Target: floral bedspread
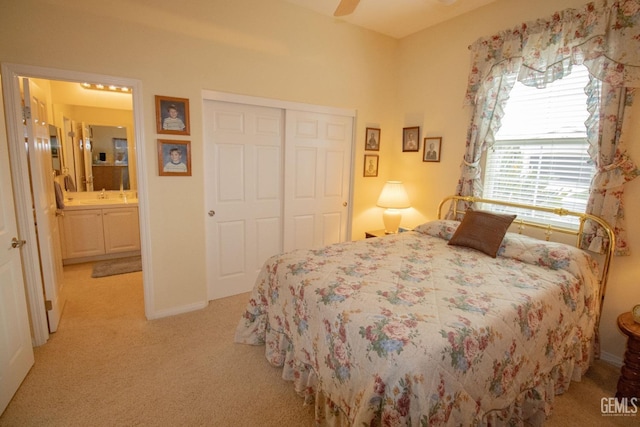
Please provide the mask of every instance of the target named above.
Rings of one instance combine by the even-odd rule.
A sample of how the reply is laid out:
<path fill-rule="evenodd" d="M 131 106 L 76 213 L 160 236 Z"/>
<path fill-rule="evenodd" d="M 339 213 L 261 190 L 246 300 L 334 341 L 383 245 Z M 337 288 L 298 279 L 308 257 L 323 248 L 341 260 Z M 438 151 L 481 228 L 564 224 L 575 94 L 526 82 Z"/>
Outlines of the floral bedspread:
<path fill-rule="evenodd" d="M 437 426 L 442 425 L 521 425 L 526 421 L 539 426 L 551 410 L 554 395 L 561 393 L 588 368 L 592 357 L 592 342 L 598 306 L 597 265 L 585 252 L 562 244 L 543 242 L 508 232 L 496 259 L 474 250 L 446 245 L 458 223 L 444 220 L 427 223 L 410 232 L 378 238 L 336 244 L 317 250 L 299 250 L 273 257 L 265 263 L 237 329 L 236 342 L 266 345 L 266 358 L 274 365 L 283 367 L 283 379 L 292 380 L 297 391 L 315 404 L 317 425 Z"/>

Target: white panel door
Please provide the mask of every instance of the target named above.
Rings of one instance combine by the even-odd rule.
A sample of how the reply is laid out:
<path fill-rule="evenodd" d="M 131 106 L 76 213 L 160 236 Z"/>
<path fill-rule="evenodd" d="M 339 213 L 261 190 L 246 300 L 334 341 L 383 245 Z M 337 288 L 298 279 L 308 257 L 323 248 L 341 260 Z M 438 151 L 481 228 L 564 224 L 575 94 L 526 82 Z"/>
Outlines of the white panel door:
<path fill-rule="evenodd" d="M 60 234 L 56 212 L 56 205 L 54 189 L 54 179 L 50 144 L 49 125 L 47 115 L 46 95 L 42 89 L 28 79 L 23 78 L 23 86 L 25 107 L 31 111 L 31 119 L 26 121 L 26 129 L 28 145 L 28 152 L 38 243 L 40 250 L 40 264 L 44 287 L 45 296 L 50 305 L 47 312 L 50 333 L 56 331 L 61 317 L 65 300 L 63 289 L 63 267 L 60 248 Z"/>
<path fill-rule="evenodd" d="M 0 144 L 0 414 L 3 412 L 33 364 L 34 360 L 30 329 L 19 244 L 12 244 L 13 238 L 20 242 L 20 238 L 17 233 L 17 222 L 15 214 L 9 163 L 9 155 L 6 144 Z M 0 125 L 4 124 L 0 116 Z"/>
<path fill-rule="evenodd" d="M 209 299 L 217 299 L 251 290 L 261 266 L 267 258 L 282 251 L 282 175 L 283 113 L 280 109 L 206 100 L 204 104 L 205 167 L 206 237 L 207 276 Z"/>
<path fill-rule="evenodd" d="M 284 212 L 284 251 L 301 248 L 313 248 L 347 240 L 348 219 L 349 185 L 351 175 L 351 158 L 353 134 L 353 117 L 332 115 L 313 112 L 286 110 Z"/>

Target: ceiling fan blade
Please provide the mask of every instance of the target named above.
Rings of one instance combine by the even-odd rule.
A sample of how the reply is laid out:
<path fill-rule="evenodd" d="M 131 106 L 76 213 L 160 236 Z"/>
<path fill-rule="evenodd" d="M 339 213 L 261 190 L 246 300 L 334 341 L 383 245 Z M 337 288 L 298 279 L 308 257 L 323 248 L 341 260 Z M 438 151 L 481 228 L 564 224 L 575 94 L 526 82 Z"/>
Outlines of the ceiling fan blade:
<path fill-rule="evenodd" d="M 348 15 L 354 12 L 360 1 L 361 0 L 341 0 L 339 4 L 334 13 L 334 16 L 339 17 Z"/>

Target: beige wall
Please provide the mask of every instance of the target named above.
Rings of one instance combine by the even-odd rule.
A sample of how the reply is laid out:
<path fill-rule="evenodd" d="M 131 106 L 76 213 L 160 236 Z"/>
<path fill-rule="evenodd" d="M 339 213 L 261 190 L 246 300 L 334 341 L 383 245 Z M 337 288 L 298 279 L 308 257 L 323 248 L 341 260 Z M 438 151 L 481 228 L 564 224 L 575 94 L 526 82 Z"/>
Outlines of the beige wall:
<path fill-rule="evenodd" d="M 486 36 L 528 20 L 546 16 L 555 11 L 584 4 L 577 0 L 503 0 L 446 23 L 398 41 L 275 0 L 195 1 L 109 2 L 90 0 L 10 0 L 0 15 L 0 61 L 140 79 L 143 87 L 144 139 L 138 146 L 149 160 L 146 172 L 152 257 L 154 308 L 157 313 L 174 311 L 206 300 L 204 221 L 203 143 L 201 90 L 205 89 L 357 110 L 354 194 L 353 238 L 363 238 L 365 230 L 382 228 L 381 209 L 374 207 L 378 194 L 387 178 L 405 180 L 414 207 L 406 213 L 402 225 L 413 226 L 432 218 L 438 201 L 455 190 L 470 112 L 462 106 L 469 61 L 467 46 L 479 37 Z M 159 178 L 155 161 L 155 131 L 154 94 L 190 98 L 193 177 Z M 634 256 L 615 262 L 603 322 L 603 350 L 621 358 L 625 339 L 616 330 L 615 317 L 633 302 L 640 302 L 640 287 L 632 281 L 639 268 Z M 443 136 L 442 162 L 423 164 L 420 153 L 402 153 L 400 143 L 403 126 L 421 126 L 423 136 Z M 362 178 L 365 127 L 377 127 L 382 129 L 379 177 Z M 638 182 L 630 183 L 627 200 L 638 209 Z M 640 231 L 629 224 L 632 245 L 640 248 Z M 0 143 L 6 144 L 5 132 L 0 132 Z"/>
<path fill-rule="evenodd" d="M 0 61 L 4 62 L 101 74 L 140 80 L 143 88 L 144 140 L 137 145 L 147 160 L 146 176 L 153 277 L 153 315 L 180 311 L 206 301 L 204 240 L 205 213 L 209 208 L 204 206 L 202 95 L 203 89 L 357 110 L 357 158 L 362 159 L 364 147 L 364 127 L 372 126 L 390 129 L 390 118 L 395 110 L 397 41 L 276 0 L 195 1 L 109 2 L 90 0 L 12 0 L 3 3 L 0 25 L 3 35 L 0 39 Z M 193 175 L 189 177 L 160 177 L 157 170 L 154 95 L 190 98 Z M 380 187 L 383 178 L 363 180 L 361 159 L 356 166 L 354 216 L 358 219 L 368 203 L 367 196 L 370 185 Z M 6 143 L 5 131 L 0 142 Z"/>
<path fill-rule="evenodd" d="M 403 225 L 411 227 L 434 217 L 438 202 L 445 196 L 454 192 L 458 180 L 470 116 L 470 108 L 462 106 L 469 66 L 469 52 L 467 47 L 480 37 L 489 36 L 523 22 L 546 17 L 557 11 L 586 4 L 584 0 L 542 0 L 534 2 L 526 0 L 501 0 L 457 19 L 400 40 L 400 63 L 404 64 L 399 73 L 400 112 L 404 115 L 397 126 L 421 126 L 425 136 L 443 136 L 443 144 L 440 163 L 422 163 L 422 153 L 402 153 L 400 149 L 393 151 L 391 159 L 385 159 L 393 164 L 391 175 L 406 182 L 414 208 L 404 216 Z M 613 261 L 601 325 L 601 334 L 603 358 L 621 363 L 627 338 L 618 331 L 616 320 L 619 314 L 630 310 L 633 305 L 640 302 L 640 229 L 639 222 L 633 220 L 640 212 L 640 178 L 626 185 L 626 201 L 629 238 L 633 254 L 628 257 L 618 257 Z M 629 153 L 640 164 L 640 105 L 636 105 L 624 132 Z M 399 145 L 401 134 L 397 130 L 394 144 Z"/>

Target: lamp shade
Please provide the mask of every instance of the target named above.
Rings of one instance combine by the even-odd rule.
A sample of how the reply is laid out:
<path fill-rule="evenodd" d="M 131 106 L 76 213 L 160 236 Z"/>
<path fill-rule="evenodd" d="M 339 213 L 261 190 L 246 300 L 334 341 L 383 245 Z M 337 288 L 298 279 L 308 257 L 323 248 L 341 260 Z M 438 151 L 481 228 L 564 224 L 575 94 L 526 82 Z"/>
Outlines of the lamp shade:
<path fill-rule="evenodd" d="M 410 207 L 410 201 L 405 189 L 401 181 L 387 181 L 385 184 L 377 202 L 377 206 L 385 208 L 398 209 L 405 209 Z"/>

